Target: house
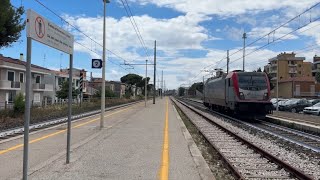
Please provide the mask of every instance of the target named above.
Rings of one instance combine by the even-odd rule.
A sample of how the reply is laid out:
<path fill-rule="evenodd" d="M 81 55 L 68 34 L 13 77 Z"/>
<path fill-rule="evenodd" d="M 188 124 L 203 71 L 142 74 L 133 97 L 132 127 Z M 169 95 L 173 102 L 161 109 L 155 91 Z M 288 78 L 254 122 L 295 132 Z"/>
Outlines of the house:
<path fill-rule="evenodd" d="M 5 57 L 2 55 L 0 55 L 0 103 L 6 105 L 12 104 L 14 100 L 16 95 L 21 94 L 25 95 L 26 70 L 26 63 L 23 59 L 23 54 L 20 54 L 20 59 L 16 59 L 9 57 Z M 52 73 L 49 69 L 38 66 L 32 64 L 31 67 L 31 94 L 30 94 L 33 105 L 41 105 L 44 99 L 44 92 L 53 92 L 53 85 L 49 83 L 45 83 L 43 80 L 45 75 L 49 75 Z"/>
<path fill-rule="evenodd" d="M 118 81 L 106 81 L 105 84 L 105 88 L 108 89 L 114 93 L 115 93 L 116 97 L 120 97 L 121 98 L 125 95 L 126 85 L 125 83 L 122 83 Z M 101 88 L 102 82 L 102 78 L 91 78 L 91 81 L 88 82 L 88 86 L 89 86 L 95 89 L 100 90 Z"/>

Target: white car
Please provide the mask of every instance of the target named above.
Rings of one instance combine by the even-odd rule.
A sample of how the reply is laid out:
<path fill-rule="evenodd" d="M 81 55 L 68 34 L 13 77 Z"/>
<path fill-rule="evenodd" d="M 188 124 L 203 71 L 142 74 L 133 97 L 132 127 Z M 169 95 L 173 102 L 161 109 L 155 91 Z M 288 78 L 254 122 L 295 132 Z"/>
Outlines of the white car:
<path fill-rule="evenodd" d="M 318 103 L 314 105 L 313 106 L 304 108 L 303 112 L 306 114 L 309 114 L 320 115 L 320 103 Z"/>

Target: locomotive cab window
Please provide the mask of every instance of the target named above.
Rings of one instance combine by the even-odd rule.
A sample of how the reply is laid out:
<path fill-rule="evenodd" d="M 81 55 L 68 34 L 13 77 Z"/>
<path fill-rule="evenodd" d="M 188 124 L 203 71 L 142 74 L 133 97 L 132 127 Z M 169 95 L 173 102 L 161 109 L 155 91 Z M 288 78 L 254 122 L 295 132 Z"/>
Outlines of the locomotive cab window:
<path fill-rule="evenodd" d="M 239 74 L 238 79 L 239 83 L 239 87 L 242 89 L 248 90 L 252 90 L 256 91 L 263 90 L 267 89 L 267 81 L 265 75 L 253 74 Z"/>

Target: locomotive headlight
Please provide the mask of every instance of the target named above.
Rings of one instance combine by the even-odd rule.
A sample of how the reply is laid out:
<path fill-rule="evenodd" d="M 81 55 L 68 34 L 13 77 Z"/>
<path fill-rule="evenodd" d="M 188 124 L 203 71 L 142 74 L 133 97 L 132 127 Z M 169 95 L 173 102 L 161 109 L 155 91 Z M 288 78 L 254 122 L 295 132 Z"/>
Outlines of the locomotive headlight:
<path fill-rule="evenodd" d="M 239 93 L 240 99 L 245 99 L 245 97 L 243 93 L 244 92 L 241 92 Z"/>
<path fill-rule="evenodd" d="M 268 100 L 269 98 L 268 93 L 264 93 L 264 100 Z"/>

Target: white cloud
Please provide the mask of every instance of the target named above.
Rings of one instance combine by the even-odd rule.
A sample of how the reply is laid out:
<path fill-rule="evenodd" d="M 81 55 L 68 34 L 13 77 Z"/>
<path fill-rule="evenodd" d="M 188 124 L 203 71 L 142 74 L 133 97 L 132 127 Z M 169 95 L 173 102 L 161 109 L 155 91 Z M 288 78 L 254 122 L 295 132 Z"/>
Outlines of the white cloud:
<path fill-rule="evenodd" d="M 188 13 L 184 16 L 180 16 L 170 19 L 157 19 L 146 15 L 134 17 L 136 22 L 145 41 L 147 47 L 152 52 L 154 40 L 157 40 L 157 46 L 158 50 L 169 51 L 176 51 L 180 49 L 203 49 L 201 43 L 209 38 L 205 28 L 199 25 L 199 23 L 210 19 L 208 16 Z M 134 60 L 142 57 L 137 53 L 137 49 L 141 48 L 140 43 L 130 22 L 130 18 L 124 17 L 118 20 L 111 17 L 108 17 L 106 21 L 107 26 L 106 35 L 107 48 L 119 54 L 129 60 Z M 67 15 L 65 17 L 68 21 L 93 39 L 99 42 L 98 43 L 102 44 L 102 25 L 103 21 L 102 17 L 94 17 L 78 16 L 74 17 Z M 101 51 L 101 47 L 93 42 L 88 38 L 74 30 L 74 34 L 76 34 L 76 39 L 82 44 L 84 44 L 92 49 Z M 80 45 L 75 44 L 75 50 L 86 52 L 89 52 L 92 56 L 96 56 L 96 55 Z"/>
<path fill-rule="evenodd" d="M 320 22 L 318 21 L 314 22 L 313 22 L 309 24 L 310 25 L 304 27 L 299 30 L 298 31 L 298 32 L 300 35 L 309 36 L 313 37 L 318 45 L 320 45 L 320 33 L 319 35 L 320 29 Z"/>
<path fill-rule="evenodd" d="M 290 39 L 298 39 L 298 36 L 297 36 L 293 34 L 285 35 L 293 31 L 294 29 L 287 27 L 282 27 L 271 33 L 270 32 L 275 28 L 271 27 L 253 27 L 250 32 L 247 33 L 250 38 L 255 38 L 253 39 L 259 38 L 269 33 L 270 33 L 269 35 L 264 38 L 267 42 L 272 42 L 272 41 L 277 39 L 280 38 L 283 40 Z"/>
<path fill-rule="evenodd" d="M 287 8 L 288 12 L 300 10 L 304 9 L 318 2 L 317 0 L 303 0 L 305 1 L 297 0 L 281 0 L 283 1 L 275 0 L 262 1 L 252 0 L 232 0 L 228 1 L 222 0 L 200 0 L 202 1 L 196 0 L 129 0 L 132 2 L 137 2 L 141 4 L 141 5 L 154 4 L 160 7 L 165 7 L 174 9 L 177 11 L 186 13 L 187 12 L 200 13 L 210 15 L 233 16 L 246 13 L 251 12 L 255 13 L 263 11 L 276 10 L 282 8 Z"/>

